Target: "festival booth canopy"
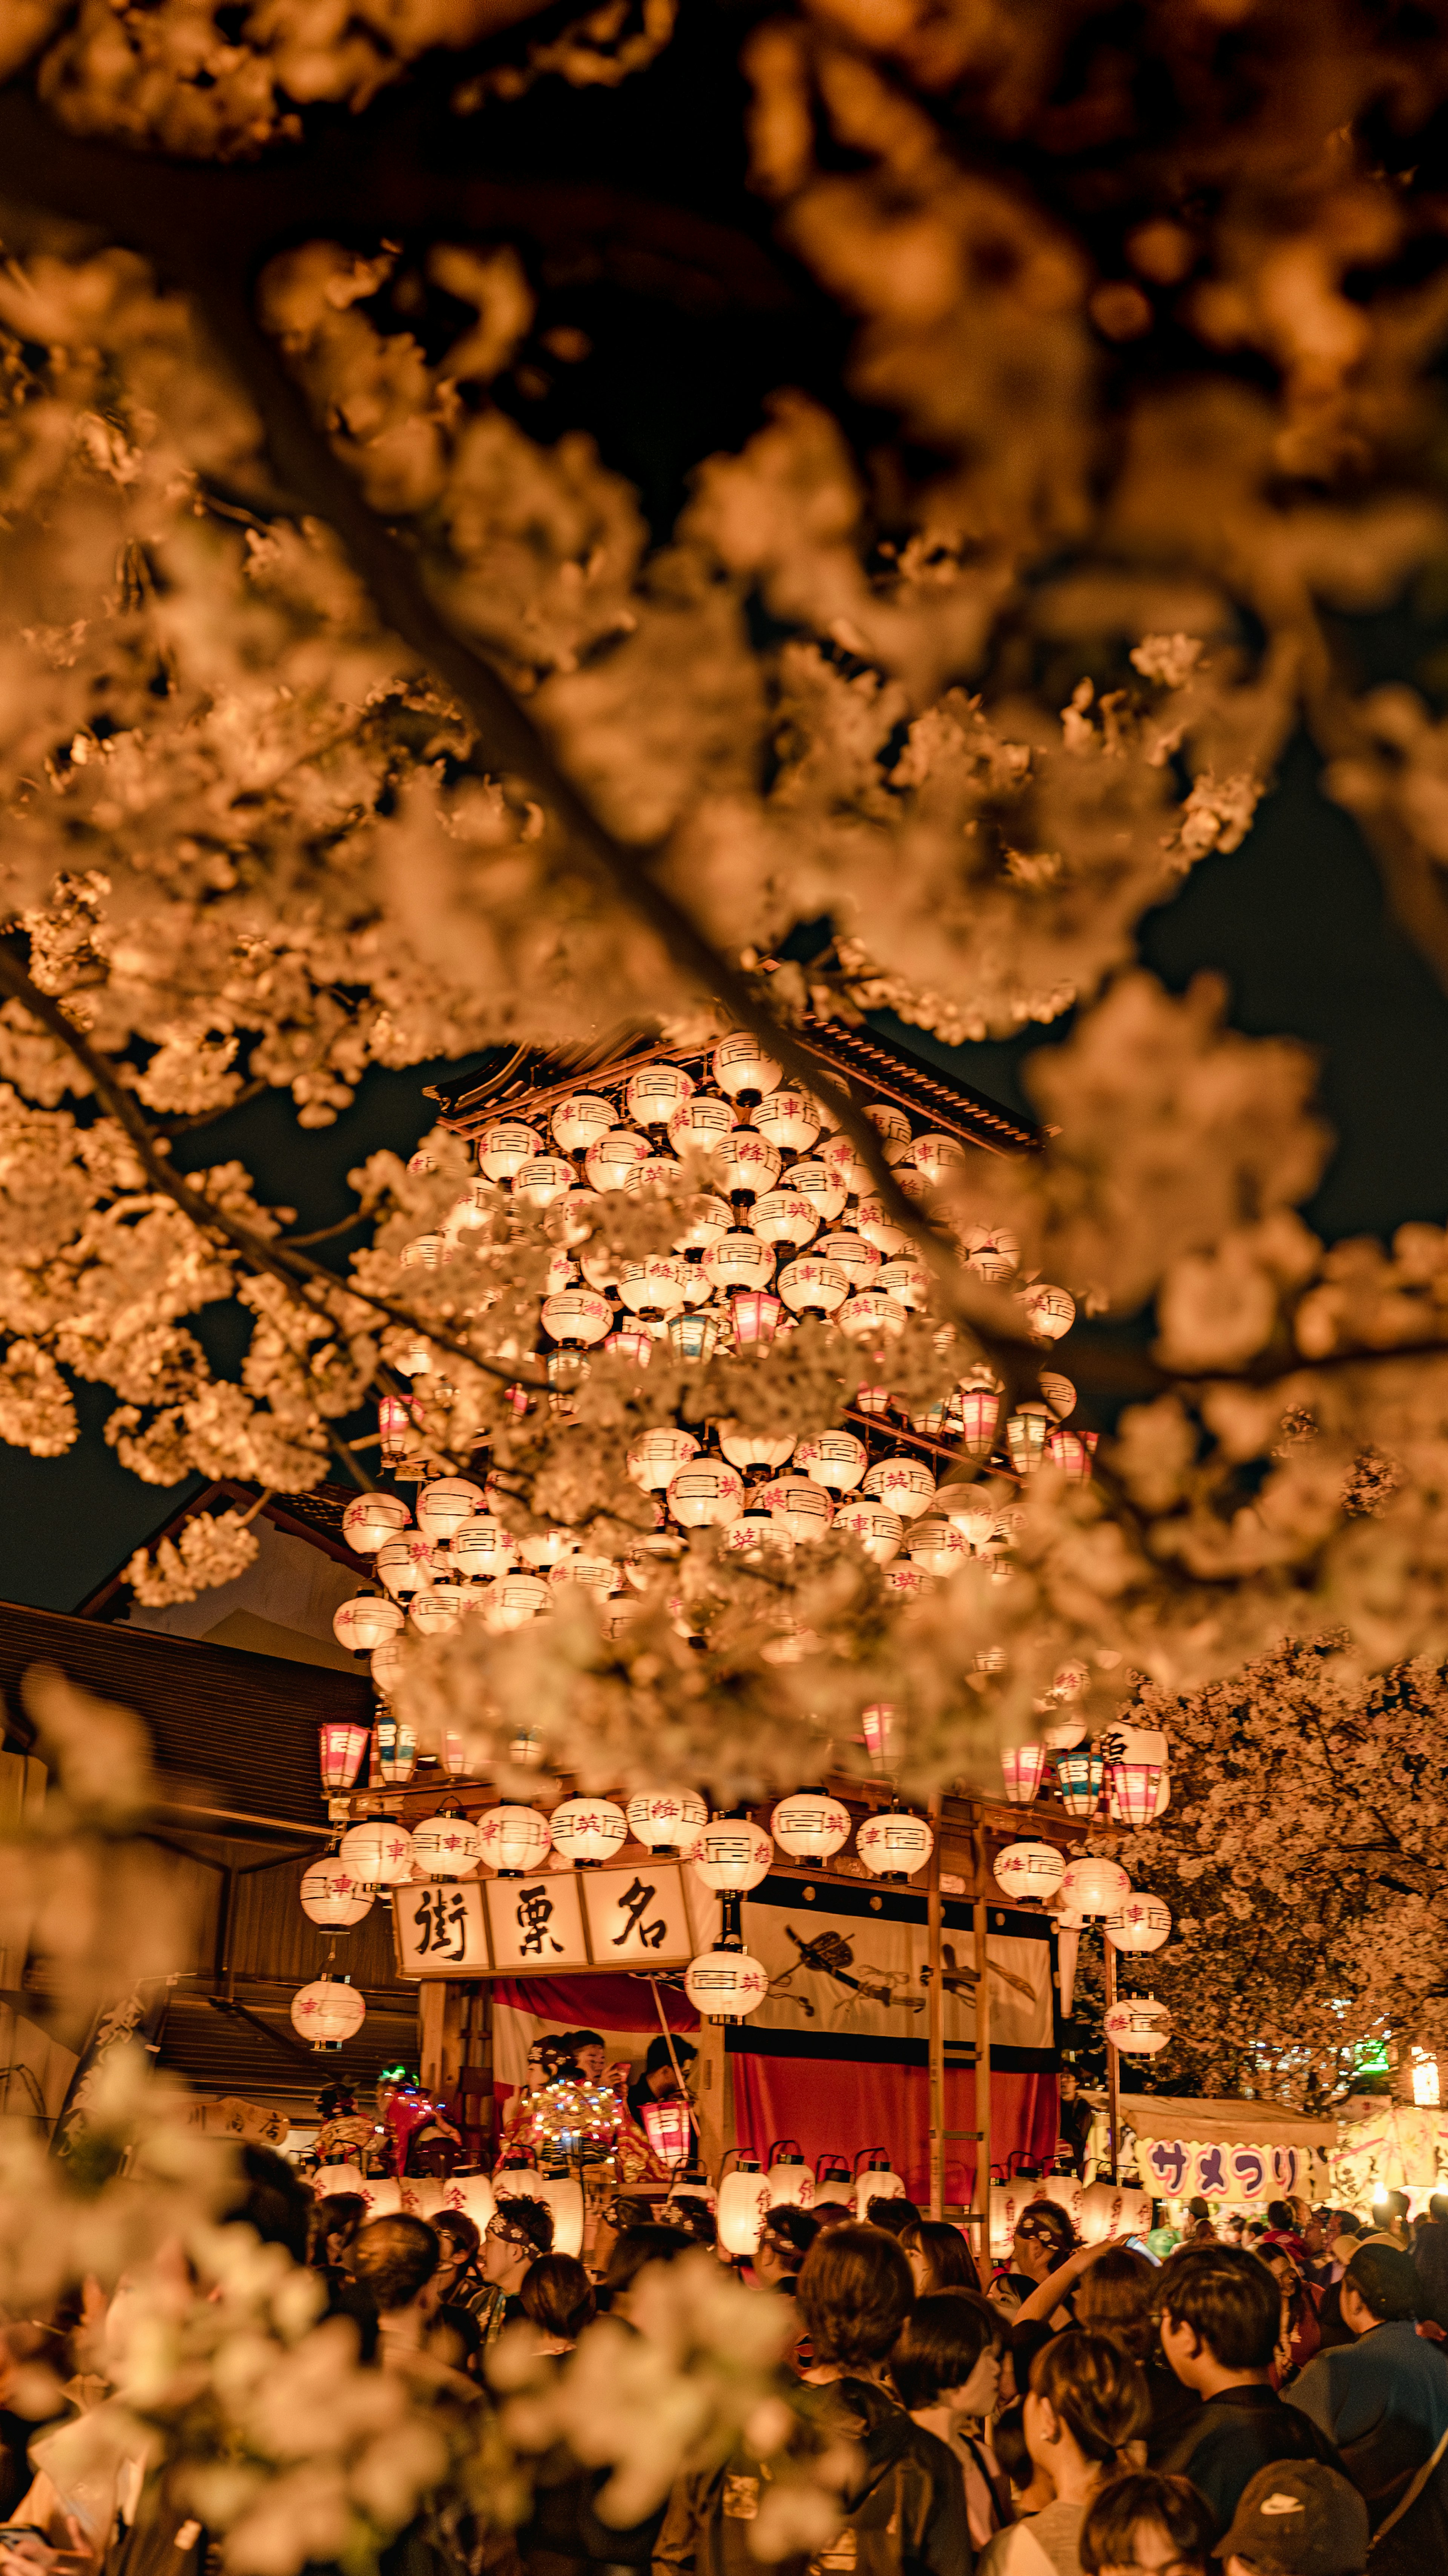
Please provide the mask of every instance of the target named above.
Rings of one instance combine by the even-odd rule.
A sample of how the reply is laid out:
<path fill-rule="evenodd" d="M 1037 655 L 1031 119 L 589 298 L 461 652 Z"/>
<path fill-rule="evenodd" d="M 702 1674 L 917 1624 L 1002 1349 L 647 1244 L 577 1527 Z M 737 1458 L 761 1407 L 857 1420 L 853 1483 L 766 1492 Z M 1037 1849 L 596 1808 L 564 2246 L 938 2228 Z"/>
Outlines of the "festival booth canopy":
<path fill-rule="evenodd" d="M 1122 2094 L 1120 2108 L 1124 2134 L 1135 2141 L 1136 2162 L 1143 2184 L 1160 2198 L 1202 2197 L 1247 2203 L 1293 2192 L 1317 2202 L 1329 2189 L 1331 2157 L 1339 2141 L 1338 2121 L 1313 2119 L 1268 2102 Z M 1107 2152 L 1105 2094 L 1088 2095 L 1096 2115 L 1087 2151 L 1104 2171 Z"/>
<path fill-rule="evenodd" d="M 1334 2200 L 1354 2209 L 1366 2207 L 1377 2192 L 1394 2187 L 1408 2192 L 1416 2213 L 1418 2201 L 1448 2186 L 1448 2112 L 1437 2107 L 1422 2107 L 1384 2098 L 1373 2103 L 1361 2117 L 1343 2119 L 1337 2130 L 1338 2142 L 1331 2158 L 1331 2193 Z"/>

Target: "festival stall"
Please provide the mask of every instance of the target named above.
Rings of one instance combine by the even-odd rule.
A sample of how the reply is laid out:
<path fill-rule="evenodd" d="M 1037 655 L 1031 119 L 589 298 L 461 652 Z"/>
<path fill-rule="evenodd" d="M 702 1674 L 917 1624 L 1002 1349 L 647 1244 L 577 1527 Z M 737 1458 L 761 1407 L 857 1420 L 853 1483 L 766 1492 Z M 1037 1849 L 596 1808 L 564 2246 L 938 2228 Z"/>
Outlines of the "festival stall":
<path fill-rule="evenodd" d="M 1415 2217 L 1434 2193 L 1448 2188 L 1448 2111 L 1382 2097 L 1350 2108 L 1340 2123 L 1336 2143 L 1330 2158 L 1330 2197 L 1335 2205 L 1366 2212 L 1376 2196 L 1391 2188 L 1405 2192 Z"/>
<path fill-rule="evenodd" d="M 1292 2193 L 1316 2203 L 1328 2196 L 1332 2156 L 1340 2133 L 1336 2119 L 1314 2119 L 1268 2102 L 1214 2099 L 1197 2100 L 1127 2093 L 1120 2100 L 1125 2165 L 1155 2197 L 1175 2207 L 1197 2196 L 1246 2211 Z M 1099 2175 L 1109 2174 L 1108 2106 L 1105 2092 L 1088 2094 L 1095 2115 L 1086 2150 L 1088 2165 Z"/>

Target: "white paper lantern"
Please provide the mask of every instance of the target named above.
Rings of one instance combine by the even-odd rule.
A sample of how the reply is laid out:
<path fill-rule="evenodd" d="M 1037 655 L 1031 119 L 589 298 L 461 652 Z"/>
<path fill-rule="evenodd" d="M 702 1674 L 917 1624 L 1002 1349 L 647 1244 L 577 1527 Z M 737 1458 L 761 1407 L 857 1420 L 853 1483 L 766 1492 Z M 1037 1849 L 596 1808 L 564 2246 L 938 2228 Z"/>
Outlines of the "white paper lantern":
<path fill-rule="evenodd" d="M 946 1578 L 970 1561 L 971 1550 L 963 1533 L 940 1513 L 929 1513 L 918 1518 L 905 1534 L 904 1545 L 910 1560 L 928 1574 L 940 1578 Z"/>
<path fill-rule="evenodd" d="M 1104 1919 L 1105 1936 L 1118 1951 L 1133 1954 L 1150 1954 L 1162 1948 L 1171 1935 L 1173 1919 L 1166 1902 L 1153 1895 L 1134 1891 L 1121 1906 Z"/>
<path fill-rule="evenodd" d="M 776 1472 L 789 1462 L 795 1446 L 794 1434 L 775 1435 L 743 1431 L 737 1423 L 727 1419 L 718 1426 L 719 1448 L 729 1464 L 742 1474 L 752 1469 L 763 1468 Z"/>
<path fill-rule="evenodd" d="M 419 1634 L 430 1636 L 445 1633 L 455 1622 L 462 1610 L 464 1597 L 461 1587 L 437 1584 L 420 1590 L 413 1596 L 408 1615 L 409 1623 Z"/>
<path fill-rule="evenodd" d="M 1097 2180 L 1086 2187 L 1082 2197 L 1081 2236 L 1084 2244 L 1101 2243 L 1111 2238 L 1146 2234 L 1152 2223 L 1152 2197 L 1138 2186 L 1122 2185 L 1105 2180 Z"/>
<path fill-rule="evenodd" d="M 861 1196 L 856 1209 L 856 1225 L 860 1235 L 884 1257 L 891 1258 L 907 1253 L 911 1239 L 904 1229 L 890 1218 L 881 1199 L 875 1196 Z"/>
<path fill-rule="evenodd" d="M 1103 2032 L 1108 2043 L 1126 2056 L 1151 2057 L 1166 2049 L 1172 2036 L 1173 2018 L 1168 2008 L 1154 1997 L 1120 1998 L 1103 2016 Z"/>
<path fill-rule="evenodd" d="M 681 1185 L 683 1177 L 682 1166 L 674 1155 L 650 1154 L 632 1165 L 625 1174 L 624 1189 L 626 1195 L 638 1198 L 650 1192 L 661 1189 L 672 1192 Z"/>
<path fill-rule="evenodd" d="M 584 2207 L 582 2186 L 574 2176 L 540 2174 L 530 2167 L 499 2167 L 493 2178 L 495 2205 L 501 2209 L 508 2199 L 536 2199 L 549 2207 L 553 2216 L 553 2251 L 578 2257 L 582 2249 Z"/>
<path fill-rule="evenodd" d="M 685 1993 L 696 2009 L 713 2023 L 739 2022 L 759 2007 L 768 1991 L 769 1971 L 745 1951 L 721 1948 L 700 1955 L 691 1962 L 685 1974 Z"/>
<path fill-rule="evenodd" d="M 618 1580 L 618 1568 L 611 1558 L 578 1553 L 561 1558 L 550 1570 L 547 1578 L 551 1592 L 573 1585 L 590 1592 L 600 1605 L 610 1597 Z"/>
<path fill-rule="evenodd" d="M 327 1928 L 348 1929 L 364 1918 L 374 1903 L 374 1889 L 358 1879 L 340 1857 L 318 1860 L 305 1870 L 300 1885 L 300 1899 L 304 1913 L 314 1922 Z"/>
<path fill-rule="evenodd" d="M 794 1465 L 798 1472 L 834 1492 L 847 1493 L 859 1486 L 869 1464 L 869 1454 L 863 1442 L 846 1431 L 828 1431 L 797 1442 L 794 1454 Z"/>
<path fill-rule="evenodd" d="M 549 1822 L 554 1848 L 580 1865 L 594 1865 L 612 1858 L 628 1839 L 628 1820 L 623 1810 L 610 1800 L 576 1797 L 562 1802 L 552 1813 Z"/>
<path fill-rule="evenodd" d="M 513 1568 L 517 1558 L 518 1544 L 512 1533 L 493 1515 L 484 1512 L 472 1515 L 455 1528 L 448 1543 L 449 1558 L 462 1575 L 469 1578 L 494 1579 Z"/>
<path fill-rule="evenodd" d="M 721 1138 L 732 1130 L 737 1122 L 735 1112 L 727 1102 L 706 1094 L 696 1094 L 672 1114 L 668 1122 L 669 1141 L 678 1155 L 709 1153 Z"/>
<path fill-rule="evenodd" d="M 880 1460 L 868 1470 L 863 1480 L 862 1492 L 879 1500 L 905 1520 L 913 1521 L 926 1512 L 936 1497 L 936 1481 L 929 1469 L 911 1455 L 901 1454 Z"/>
<path fill-rule="evenodd" d="M 417 1522 L 420 1533 L 433 1546 L 446 1543 L 460 1526 L 483 1508 L 485 1497 L 481 1487 L 465 1478 L 442 1478 L 422 1487 L 417 1498 Z"/>
<path fill-rule="evenodd" d="M 412 1829 L 414 1860 L 429 1877 L 453 1880 L 475 1875 L 478 1867 L 480 1848 L 477 1828 L 463 1815 L 436 1814 L 423 1820 Z"/>
<path fill-rule="evenodd" d="M 770 2206 L 769 2186 L 754 2157 L 740 2156 L 735 2170 L 721 2178 L 718 2189 L 716 2220 L 719 2246 L 737 2259 L 749 2259 L 757 2249 L 762 2223 Z"/>
<path fill-rule="evenodd" d="M 888 2156 L 883 2149 L 871 2149 L 865 2170 L 856 2174 L 853 2191 L 856 2219 L 868 2223 L 868 2213 L 872 2201 L 906 2197 L 903 2179 L 891 2167 Z"/>
<path fill-rule="evenodd" d="M 725 1201 L 710 1192 L 694 1195 L 687 1203 L 687 1219 L 681 1233 L 673 1239 L 672 1249 L 680 1253 L 702 1253 L 708 1245 L 734 1228 L 734 1214 Z"/>
<path fill-rule="evenodd" d="M 565 1157 L 540 1154 L 521 1168 L 511 1184 L 511 1195 L 517 1203 L 539 1210 L 548 1208 L 572 1193 L 575 1179 L 574 1166 Z"/>
<path fill-rule="evenodd" d="M 350 1828 L 343 1836 L 337 1855 L 347 1869 L 362 1883 L 372 1887 L 390 1887 L 408 1882 L 413 1874 L 413 1839 L 405 1827 L 392 1818 L 370 1818 Z"/>
<path fill-rule="evenodd" d="M 685 1853 L 696 1875 L 704 1886 L 723 1894 L 741 1894 L 761 1883 L 768 1873 L 775 1853 L 771 1837 L 747 1818 L 715 1817 L 699 1830 Z"/>
<path fill-rule="evenodd" d="M 551 1846 L 551 1832 L 547 1820 L 532 1807 L 504 1803 L 484 1812 L 477 1821 L 481 1861 L 503 1876 L 518 1876 L 538 1869 Z"/>
<path fill-rule="evenodd" d="M 528 1162 L 541 1153 L 539 1137 L 528 1127 L 517 1121 L 504 1121 L 485 1130 L 478 1143 L 478 1159 L 480 1167 L 487 1177 L 496 1182 L 510 1181 Z"/>
<path fill-rule="evenodd" d="M 1096 1748 L 1105 1761 L 1111 1815 L 1119 1821 L 1126 1820 L 1126 1807 L 1130 1804 L 1130 1821 L 1137 1824 L 1153 1821 L 1163 1815 L 1170 1803 L 1169 1740 L 1164 1729 L 1135 1727 L 1117 1720 L 1104 1732 Z M 1128 1775 L 1124 1781 L 1116 1778 L 1118 1771 Z"/>
<path fill-rule="evenodd" d="M 935 1842 L 931 1826 L 922 1818 L 904 1811 L 889 1810 L 870 1817 L 858 1828 L 855 1851 L 870 1875 L 887 1878 L 909 1878 L 917 1874 L 928 1862 Z"/>
<path fill-rule="evenodd" d="M 1062 1885 L 1066 1865 L 1060 1852 L 1050 1845 L 1037 1841 L 1019 1841 L 1006 1846 L 993 1861 L 993 1873 L 1001 1889 L 1012 1898 L 1045 1901 Z"/>
<path fill-rule="evenodd" d="M 803 1790 L 780 1801 L 771 1814 L 771 1831 L 774 1841 L 789 1857 L 818 1864 L 842 1848 L 849 1838 L 851 1822 L 848 1810 L 838 1801 L 818 1790 Z"/>
<path fill-rule="evenodd" d="M 428 1580 L 431 1572 L 433 1551 L 425 1540 L 414 1534 L 386 1539 L 378 1548 L 374 1562 L 376 1573 L 393 1599 L 404 1599 Z"/>
<path fill-rule="evenodd" d="M 626 1470 L 631 1480 L 646 1491 L 664 1491 L 678 1471 L 699 1456 L 700 1444 L 691 1434 L 666 1427 L 659 1427 L 644 1432 L 635 1439 L 626 1454 Z"/>
<path fill-rule="evenodd" d="M 1075 1302 L 1064 1288 L 1046 1283 L 1039 1283 L 1025 1290 L 1020 1299 L 1030 1331 L 1038 1341 L 1049 1342 L 1062 1337 L 1070 1331 L 1075 1319 Z"/>
<path fill-rule="evenodd" d="M 691 1278 L 690 1267 L 681 1256 L 659 1253 L 637 1262 L 625 1261 L 620 1268 L 619 1293 L 625 1307 L 640 1315 L 665 1317 L 679 1312 L 687 1302 L 686 1292 Z"/>
<path fill-rule="evenodd" d="M 811 1253 L 791 1262 L 778 1274 L 777 1292 L 794 1313 L 831 1315 L 844 1304 L 849 1295 L 850 1284 L 844 1269 Z"/>
<path fill-rule="evenodd" d="M 770 1245 L 785 1244 L 797 1249 L 810 1242 L 819 1229 L 820 1213 L 806 1196 L 785 1186 L 767 1191 L 756 1200 L 752 1213 L 752 1230 Z"/>
<path fill-rule="evenodd" d="M 880 1252 L 857 1231 L 832 1231 L 821 1236 L 813 1249 L 817 1257 L 827 1260 L 844 1273 L 852 1292 L 864 1292 L 874 1285 L 882 1269 Z"/>
<path fill-rule="evenodd" d="M 788 1556 L 793 1553 L 794 1542 L 789 1533 L 775 1516 L 763 1509 L 748 1509 L 724 1529 L 723 1544 L 726 1552 L 751 1556 L 764 1550 Z"/>
<path fill-rule="evenodd" d="M 827 2150 L 816 2162 L 814 2201 L 816 2208 L 827 2202 L 853 2206 L 854 2186 L 847 2160 L 836 2152 Z"/>
<path fill-rule="evenodd" d="M 1006 1229 L 973 1224 L 966 1228 L 960 1238 L 967 1264 L 991 1284 L 999 1284 L 1013 1276 L 1019 1261 L 1019 1244 L 1017 1238 Z"/>
<path fill-rule="evenodd" d="M 851 1500 L 836 1511 L 833 1527 L 836 1531 L 854 1539 L 874 1562 L 885 1566 L 898 1554 L 903 1540 L 903 1524 L 897 1514 L 878 1502 Z"/>
<path fill-rule="evenodd" d="M 586 1154 L 588 1147 L 612 1126 L 615 1114 L 609 1101 L 601 1096 L 580 1094 L 569 1096 L 554 1109 L 550 1122 L 553 1139 L 561 1152 L 576 1158 Z"/>
<path fill-rule="evenodd" d="M 300 1988 L 291 2000 L 290 2015 L 294 2028 L 315 2049 L 335 2049 L 357 2033 L 366 2018 L 365 1998 L 347 1982 L 324 1977 Z"/>
<path fill-rule="evenodd" d="M 759 1488 L 752 1499 L 757 1505 L 762 1504 L 795 1542 L 804 1543 L 823 1537 L 833 1519 L 833 1508 L 823 1487 L 804 1477 L 785 1477 Z"/>
<path fill-rule="evenodd" d="M 848 1195 L 861 1195 L 869 1192 L 874 1185 L 873 1178 L 853 1138 L 842 1133 L 832 1136 L 820 1150 L 818 1158 L 832 1174 Z"/>
<path fill-rule="evenodd" d="M 589 1186 L 601 1193 L 622 1190 L 629 1169 L 650 1155 L 649 1140 L 634 1128 L 618 1126 L 597 1137 L 589 1147 L 585 1156 L 584 1171 Z"/>
<path fill-rule="evenodd" d="M 1043 1462 L 1050 1419 L 1048 1408 L 1044 1404 L 1022 1403 L 1011 1416 L 1006 1425 L 1007 1446 L 1012 1466 L 1018 1476 L 1025 1477 L 1035 1473 Z"/>
<path fill-rule="evenodd" d="M 667 1126 L 672 1118 L 693 1096 L 695 1089 L 694 1079 L 679 1066 L 660 1063 L 641 1068 L 626 1084 L 624 1099 L 629 1118 L 639 1127 Z"/>
<path fill-rule="evenodd" d="M 772 1191 L 783 1164 L 778 1146 L 752 1126 L 736 1126 L 718 1140 L 713 1149 L 713 1162 L 730 1199 L 756 1199 Z"/>
<path fill-rule="evenodd" d="M 1132 1893 L 1127 1872 L 1107 1857 L 1090 1856 L 1070 1863 L 1064 1874 L 1060 1890 L 1063 1904 L 1087 1920 L 1103 1918 L 1117 1911 Z"/>
<path fill-rule="evenodd" d="M 877 1289 L 911 1310 L 922 1311 L 928 1306 L 932 1284 L 930 1272 L 920 1262 L 906 1259 L 883 1264 L 874 1282 Z"/>
<path fill-rule="evenodd" d="M 787 1185 L 790 1191 L 804 1196 L 817 1208 L 822 1222 L 829 1225 L 843 1212 L 848 1194 L 845 1184 L 838 1174 L 818 1158 L 796 1163 L 789 1172 Z"/>
<path fill-rule="evenodd" d="M 612 1327 L 613 1313 L 606 1297 L 591 1289 L 569 1288 L 545 1298 L 539 1311 L 542 1328 L 562 1347 L 590 1347 L 604 1340 Z"/>
<path fill-rule="evenodd" d="M 550 1599 L 549 1586 L 537 1574 L 514 1572 L 501 1577 L 488 1588 L 490 1598 L 482 1606 L 486 1625 L 495 1632 L 506 1632 L 527 1623 L 547 1609 Z"/>
<path fill-rule="evenodd" d="M 750 1231 L 734 1231 L 717 1237 L 704 1249 L 701 1265 L 713 1289 L 720 1293 L 738 1290 L 761 1290 L 767 1287 L 774 1273 L 775 1257 L 771 1247 Z"/>
<path fill-rule="evenodd" d="M 410 1526 L 411 1514 L 401 1498 L 388 1493 L 374 1492 L 359 1495 L 347 1505 L 342 1517 L 342 1533 L 347 1545 L 358 1554 L 371 1555 L 386 1541 Z"/>
<path fill-rule="evenodd" d="M 396 1601 L 383 1595 L 361 1594 L 340 1604 L 333 1617 L 334 1633 L 340 1643 L 354 1653 L 369 1653 L 385 1639 L 396 1634 L 404 1624 L 403 1613 Z"/>
<path fill-rule="evenodd" d="M 792 1088 L 778 1088 L 758 1103 L 751 1113 L 751 1123 L 784 1153 L 802 1154 L 814 1143 L 820 1132 L 822 1121 L 819 1107 L 808 1093 Z"/>
<path fill-rule="evenodd" d="M 318 2201 L 322 2202 L 331 2197 L 365 2193 L 365 2179 L 359 2166 L 347 2160 L 338 2160 L 319 2167 L 313 2178 L 313 2189 Z"/>
<path fill-rule="evenodd" d="M 759 1041 L 747 1032 L 737 1030 L 724 1037 L 715 1047 L 711 1060 L 711 1072 L 718 1089 L 730 1098 L 760 1099 L 774 1092 L 783 1080 L 782 1068 L 769 1056 Z"/>
<path fill-rule="evenodd" d="M 677 1850 L 691 1844 L 709 1819 L 705 1800 L 692 1788 L 666 1788 L 634 1794 L 627 1805 L 627 1823 L 635 1838 L 653 1852 Z"/>
<path fill-rule="evenodd" d="M 776 2141 L 771 2150 L 766 2179 L 771 2207 L 787 2205 L 808 2209 L 814 2205 L 814 2179 L 796 2139 Z"/>
<path fill-rule="evenodd" d="M 682 1527 L 697 1528 L 726 1525 L 737 1518 L 743 1506 L 744 1489 L 742 1479 L 733 1467 L 722 1461 L 702 1459 L 680 1469 L 670 1482 L 667 1491 L 668 1510 Z"/>
<path fill-rule="evenodd" d="M 893 1166 L 899 1163 L 910 1151 L 913 1136 L 910 1121 L 903 1111 L 889 1103 L 870 1103 L 865 1106 L 864 1115 L 878 1132 L 886 1160 Z"/>
<path fill-rule="evenodd" d="M 937 1184 L 949 1169 L 963 1167 L 966 1161 L 965 1149 L 957 1139 L 943 1134 L 929 1133 L 916 1136 L 911 1145 L 909 1159 L 930 1183 Z"/>

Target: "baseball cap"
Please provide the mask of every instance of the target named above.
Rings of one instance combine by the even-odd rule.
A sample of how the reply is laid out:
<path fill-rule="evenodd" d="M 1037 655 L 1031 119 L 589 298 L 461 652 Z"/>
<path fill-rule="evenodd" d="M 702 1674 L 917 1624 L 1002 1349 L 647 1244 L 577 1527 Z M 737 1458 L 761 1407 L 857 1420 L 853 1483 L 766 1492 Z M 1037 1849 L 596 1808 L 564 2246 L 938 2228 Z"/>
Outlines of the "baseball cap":
<path fill-rule="evenodd" d="M 1365 2576 L 1369 2538 L 1367 2504 L 1341 2474 L 1317 2462 L 1274 2462 L 1256 2473 L 1241 2494 L 1231 2526 L 1214 2553 L 1224 2562 L 1234 2556 L 1262 2576 Z"/>

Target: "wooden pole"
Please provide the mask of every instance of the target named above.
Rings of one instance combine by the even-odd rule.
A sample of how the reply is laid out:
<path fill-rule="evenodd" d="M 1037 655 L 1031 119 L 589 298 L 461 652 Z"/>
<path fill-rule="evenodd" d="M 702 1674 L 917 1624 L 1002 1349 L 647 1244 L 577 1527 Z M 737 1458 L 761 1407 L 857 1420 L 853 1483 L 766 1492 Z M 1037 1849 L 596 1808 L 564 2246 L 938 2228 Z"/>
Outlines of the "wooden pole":
<path fill-rule="evenodd" d="M 978 1805 L 973 1808 L 974 1881 L 975 2049 L 974 2092 L 976 2125 L 979 2132 L 973 2206 L 979 2221 L 977 2256 L 983 2284 L 990 2275 L 991 2089 L 990 1992 L 988 1966 L 987 1914 L 990 1886 L 983 1812 Z"/>
<path fill-rule="evenodd" d="M 928 2086 L 929 2214 L 933 2220 L 943 2219 L 945 2154 L 944 2003 L 942 1944 L 943 1904 L 940 1882 L 941 1862 L 941 1796 L 932 1797 L 929 1812 L 935 1840 L 928 1868 L 927 1891 L 928 2001 Z"/>
<path fill-rule="evenodd" d="M 1119 2051 L 1108 2042 L 1106 2050 L 1107 2064 L 1110 2179 L 1114 2185 L 1120 2181 L 1121 2132 Z M 1108 2013 L 1117 1999 L 1117 1952 L 1103 1930 L 1105 2008 Z"/>

